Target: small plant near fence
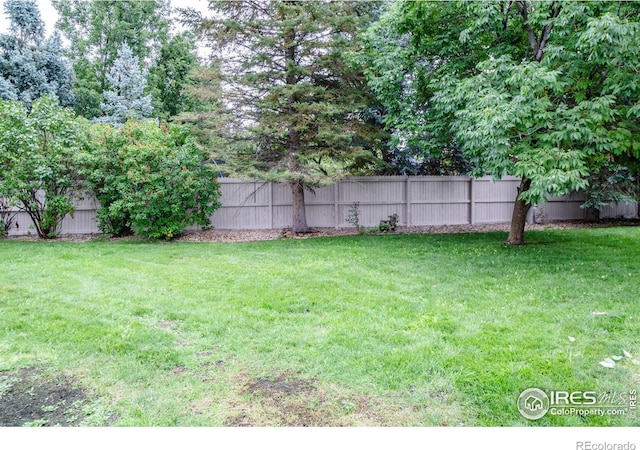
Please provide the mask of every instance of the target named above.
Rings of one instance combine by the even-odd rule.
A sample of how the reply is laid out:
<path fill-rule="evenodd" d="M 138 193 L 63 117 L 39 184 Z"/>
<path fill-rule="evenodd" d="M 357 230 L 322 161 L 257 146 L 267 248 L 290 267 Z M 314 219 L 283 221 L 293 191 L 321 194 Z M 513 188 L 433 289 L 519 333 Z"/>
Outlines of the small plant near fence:
<path fill-rule="evenodd" d="M 359 202 L 355 202 L 350 205 L 347 216 L 344 220 L 354 226 L 358 231 L 361 235 L 364 231 L 364 227 L 360 225 L 360 217 Z"/>
<path fill-rule="evenodd" d="M 360 217 L 359 202 L 355 202 L 350 205 L 348 214 L 344 221 L 354 226 L 358 230 L 359 234 L 374 234 L 380 232 L 382 233 L 395 232 L 399 218 L 398 214 L 389 215 L 387 219 L 380 221 L 378 227 L 367 228 L 361 225 L 360 224 Z"/>
<path fill-rule="evenodd" d="M 12 209 L 12 205 L 10 203 L 6 198 L 0 197 L 0 238 L 6 236 L 13 225 L 14 225 L 18 212 L 17 210 Z"/>
<path fill-rule="evenodd" d="M 399 216 L 398 215 L 398 214 L 393 213 L 395 214 L 389 215 L 387 220 L 381 220 L 379 224 L 378 229 L 380 232 L 386 233 L 391 232 L 395 232 Z"/>

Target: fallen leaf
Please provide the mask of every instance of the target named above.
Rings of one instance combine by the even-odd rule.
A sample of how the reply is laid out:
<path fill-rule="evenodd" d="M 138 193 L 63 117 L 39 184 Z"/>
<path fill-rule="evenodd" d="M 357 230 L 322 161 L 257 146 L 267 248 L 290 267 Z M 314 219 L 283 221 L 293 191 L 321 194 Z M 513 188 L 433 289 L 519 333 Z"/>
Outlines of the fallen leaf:
<path fill-rule="evenodd" d="M 593 310 L 592 315 L 597 316 L 601 316 L 608 315 L 608 313 L 606 312 L 598 311 L 594 311 Z"/>
<path fill-rule="evenodd" d="M 615 367 L 615 363 L 612 362 L 614 361 L 609 362 L 605 360 L 604 361 L 600 361 L 599 364 L 606 368 L 613 368 Z"/>
<path fill-rule="evenodd" d="M 569 336 L 568 338 L 570 342 L 575 342 L 576 338 L 575 340 L 575 337 Z"/>
<path fill-rule="evenodd" d="M 623 351 L 624 356 L 628 358 L 632 358 L 632 356 L 628 351 L 624 350 Z"/>
<path fill-rule="evenodd" d="M 614 355 L 611 357 L 614 361 L 618 361 L 622 360 L 623 357 L 622 356 Z"/>

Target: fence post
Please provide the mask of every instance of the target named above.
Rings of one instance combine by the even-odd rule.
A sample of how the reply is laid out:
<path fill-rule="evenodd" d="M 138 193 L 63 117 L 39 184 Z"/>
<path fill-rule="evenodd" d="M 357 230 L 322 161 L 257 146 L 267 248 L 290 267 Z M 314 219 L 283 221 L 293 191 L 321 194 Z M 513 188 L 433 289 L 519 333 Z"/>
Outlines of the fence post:
<path fill-rule="evenodd" d="M 471 225 L 474 225 L 476 216 L 476 210 L 475 212 L 476 207 L 475 198 L 475 178 L 470 178 L 469 190 L 470 192 L 470 204 L 469 202 L 470 207 L 469 220 Z"/>
<path fill-rule="evenodd" d="M 407 175 L 406 182 L 405 190 L 406 190 L 405 194 L 406 206 L 406 227 L 410 227 L 412 222 L 411 211 L 411 177 Z"/>
<path fill-rule="evenodd" d="M 268 198 L 269 220 L 269 229 L 273 229 L 274 227 L 274 215 L 273 186 L 273 182 L 269 180 L 268 189 Z"/>
<path fill-rule="evenodd" d="M 334 223 L 335 229 L 339 229 L 340 222 L 339 215 L 339 189 L 341 181 L 339 180 L 334 183 Z"/>

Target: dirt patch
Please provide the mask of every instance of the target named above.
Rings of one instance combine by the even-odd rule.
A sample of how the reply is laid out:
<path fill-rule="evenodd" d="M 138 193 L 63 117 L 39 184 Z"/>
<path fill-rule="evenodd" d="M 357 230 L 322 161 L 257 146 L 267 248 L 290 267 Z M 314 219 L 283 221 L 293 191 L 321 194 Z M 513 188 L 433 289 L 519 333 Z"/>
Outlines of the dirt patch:
<path fill-rule="evenodd" d="M 364 395 L 349 394 L 334 386 L 320 385 L 316 379 L 307 380 L 296 377 L 294 373 L 286 372 L 273 377 L 264 377 L 240 380 L 239 398 L 235 400 L 229 405 L 230 413 L 224 422 L 225 426 L 235 427 L 258 426 L 314 427 L 325 426 L 383 426 L 400 423 L 408 423 L 410 411 L 393 410 L 388 404 L 384 406 L 375 400 Z"/>
<path fill-rule="evenodd" d="M 185 374 L 189 370 L 184 366 L 177 366 L 176 368 L 172 370 L 171 375 L 174 376 L 180 376 Z"/>
<path fill-rule="evenodd" d="M 335 421 L 333 412 L 329 410 L 326 394 L 318 390 L 314 380 L 310 381 L 300 379 L 289 373 L 283 373 L 274 378 L 260 378 L 250 379 L 243 383 L 239 393 L 248 401 L 233 406 L 238 411 L 227 418 L 224 426 L 324 426 L 341 425 Z"/>
<path fill-rule="evenodd" d="M 307 395 L 317 391 L 316 387 L 310 382 L 292 377 L 293 376 L 283 374 L 275 379 L 263 378 L 259 378 L 252 380 L 245 384 L 243 391 L 251 393 L 268 399 L 279 400 L 290 396 L 301 395 Z"/>
<path fill-rule="evenodd" d="M 60 375 L 52 379 L 45 377 L 40 370 L 32 368 L 11 372 L 0 373 L 0 426 L 78 426 L 86 416 L 82 409 L 89 403 L 86 392 L 81 388 L 76 380 Z"/>
<path fill-rule="evenodd" d="M 164 321 L 159 322 L 157 326 L 161 329 L 166 330 L 173 330 L 176 325 L 176 321 L 175 321 L 166 320 Z"/>

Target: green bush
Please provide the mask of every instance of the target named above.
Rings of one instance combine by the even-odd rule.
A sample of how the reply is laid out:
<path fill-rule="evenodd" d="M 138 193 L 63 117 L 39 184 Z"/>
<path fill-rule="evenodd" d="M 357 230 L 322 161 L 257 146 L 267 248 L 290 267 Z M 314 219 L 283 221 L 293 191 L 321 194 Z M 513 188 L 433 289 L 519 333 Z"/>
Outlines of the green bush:
<path fill-rule="evenodd" d="M 187 128 L 170 125 L 159 126 L 152 122 L 138 122 L 130 121 L 121 128 L 105 125 L 92 125 L 92 150 L 80 155 L 88 188 L 94 191 L 102 206 L 98 210 L 99 228 L 105 233 L 120 236 L 133 233 L 155 239 L 170 239 L 183 231 L 185 227 L 195 224 L 208 227 L 210 216 L 219 205 L 219 185 L 216 178 L 214 167 L 206 163 L 208 155 L 197 148 Z"/>
<path fill-rule="evenodd" d="M 72 110 L 61 107 L 55 97 L 45 96 L 35 101 L 29 112 L 21 102 L 0 100 L 0 197 L 3 197 L 3 219 L 5 228 L 10 226 L 15 216 L 7 209 L 11 204 L 29 215 L 39 236 L 45 239 L 56 237 L 59 225 L 63 218 L 74 211 L 72 200 L 75 193 L 79 191 L 80 181 L 73 156 L 82 150 L 84 144 L 86 121 L 77 118 Z"/>

